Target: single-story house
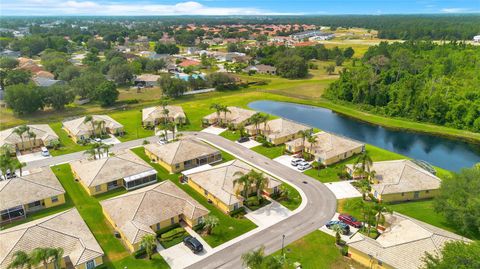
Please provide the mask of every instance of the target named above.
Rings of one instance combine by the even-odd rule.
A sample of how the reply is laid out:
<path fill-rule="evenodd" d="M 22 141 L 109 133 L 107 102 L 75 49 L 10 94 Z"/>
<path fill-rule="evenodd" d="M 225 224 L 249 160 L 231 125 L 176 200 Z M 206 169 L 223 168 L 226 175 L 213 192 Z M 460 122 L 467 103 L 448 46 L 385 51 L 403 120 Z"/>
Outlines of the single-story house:
<path fill-rule="evenodd" d="M 168 105 L 165 108 L 168 112 L 165 116 L 164 107 L 160 106 L 150 107 L 142 109 L 142 124 L 145 126 L 155 126 L 162 122 L 167 118 L 167 121 L 174 122 L 178 124 L 186 124 L 186 116 L 181 106 Z"/>
<path fill-rule="evenodd" d="M 22 136 L 22 138 L 14 132 L 15 128 L 5 129 L 7 130 L 0 131 L 0 147 L 6 145 L 13 154 L 17 150 L 23 150 L 28 149 L 32 146 L 36 148 L 43 146 L 49 147 L 51 144 L 59 141 L 59 137 L 48 124 L 33 124 L 31 125 L 26 125 L 31 133 L 35 134 L 35 136 L 29 136 L 26 131 Z"/>
<path fill-rule="evenodd" d="M 196 139 L 187 138 L 162 145 L 155 143 L 145 145 L 145 154 L 154 162 L 156 162 L 166 169 L 171 173 L 176 173 L 188 169 L 207 164 L 210 164 L 218 162 L 222 160 L 222 156 L 220 151 Z"/>
<path fill-rule="evenodd" d="M 480 35 L 477 35 L 473 37 L 473 41 L 479 43 L 480 41 Z"/>
<path fill-rule="evenodd" d="M 201 222 L 204 216 L 208 215 L 208 210 L 169 180 L 165 181 L 105 200 L 101 202 L 104 214 L 111 224 L 120 234 L 125 244 L 131 252 L 138 250 L 143 236 L 150 234 L 154 235 L 158 231 L 178 223 L 182 221 L 191 227 L 196 225 Z"/>
<path fill-rule="evenodd" d="M 0 223 L 2 224 L 25 218 L 29 213 L 60 205 L 65 203 L 65 191 L 60 183 L 50 168 L 51 167 L 43 167 L 41 168 L 33 169 L 29 171 L 25 171 L 21 176 L 14 178 L 0 181 L 0 215 L 1 213 Z"/>
<path fill-rule="evenodd" d="M 68 134 L 75 142 L 82 140 L 88 139 L 95 135 L 108 134 L 121 135 L 124 133 L 124 129 L 123 125 L 116 121 L 112 118 L 106 115 L 92 115 L 92 121 L 85 122 L 86 116 L 71 120 L 62 122 L 63 128 Z"/>
<path fill-rule="evenodd" d="M 137 86 L 151 87 L 158 86 L 158 80 L 160 77 L 160 75 L 148 74 L 141 74 L 135 78 L 134 83 Z"/>
<path fill-rule="evenodd" d="M 59 84 L 60 85 L 66 84 L 66 82 L 62 80 L 50 79 L 52 78 L 38 76 L 34 76 L 32 80 L 33 80 L 36 85 L 40 87 L 48 87 Z"/>
<path fill-rule="evenodd" d="M 199 54 L 197 53 L 201 50 L 199 48 L 195 47 L 187 47 L 186 52 L 188 55 Z"/>
<path fill-rule="evenodd" d="M 14 51 L 7 49 L 0 51 L 0 57 L 17 58 L 21 56 L 21 52 L 17 51 Z"/>
<path fill-rule="evenodd" d="M 183 68 L 193 66 L 197 66 L 201 64 L 201 62 L 197 60 L 184 59 L 179 65 L 179 66 Z"/>
<path fill-rule="evenodd" d="M 239 160 L 233 160 L 228 162 L 205 169 L 201 169 L 197 172 L 191 172 L 187 171 L 183 172 L 183 181 L 185 182 L 214 205 L 227 214 L 242 207 L 245 197 L 238 195 L 238 189 L 234 181 L 241 176 L 236 173 L 248 174 L 252 170 L 256 170 L 255 168 Z M 269 179 L 268 187 L 262 190 L 265 195 L 270 195 L 278 192 L 281 182 L 265 174 L 263 175 Z M 253 193 L 256 191 L 253 185 L 250 192 Z"/>
<path fill-rule="evenodd" d="M 244 69 L 244 73 L 245 72 L 253 71 L 259 74 L 265 74 L 272 75 L 276 75 L 276 68 L 273 66 L 261 64 L 253 66 L 250 66 Z"/>
<path fill-rule="evenodd" d="M 74 176 L 82 185 L 90 195 L 95 195 L 109 191 L 116 188 L 123 187 L 128 190 L 134 189 L 157 182 L 157 172 L 151 166 L 129 150 L 126 150 L 104 158 L 93 160 L 88 159 L 78 160 L 70 163 L 71 168 Z"/>
<path fill-rule="evenodd" d="M 386 202 L 395 202 L 433 198 L 438 194 L 441 183 L 440 179 L 410 160 L 395 160 L 389 161 L 374 162 L 369 170 L 376 172 L 375 178 L 372 179 L 371 192 L 376 199 Z M 353 178 L 358 178 L 355 172 L 354 165 L 346 165 L 347 171 L 351 174 Z"/>
<path fill-rule="evenodd" d="M 281 118 L 272 120 L 266 122 L 266 124 L 262 123 L 257 126 L 253 125 L 246 126 L 246 130 L 249 135 L 263 135 L 266 137 L 267 141 L 275 145 L 279 145 L 300 137 L 299 131 L 307 131 L 312 132 L 313 130 L 311 127 L 288 120 Z"/>
<path fill-rule="evenodd" d="M 220 121 L 220 123 L 231 124 L 236 128 L 242 124 L 246 124 L 251 117 L 257 113 L 257 112 L 250 110 L 237 107 L 233 106 L 226 107 L 230 112 L 225 113 L 221 112 L 218 114 L 215 112 L 203 117 L 202 121 L 204 125 L 210 125 L 215 124 Z"/>
<path fill-rule="evenodd" d="M 307 139 L 299 138 L 285 143 L 286 150 L 292 153 L 297 153 L 303 151 L 312 155 L 316 161 L 325 165 L 330 165 L 348 158 L 365 150 L 365 144 L 345 137 L 325 132 L 320 132 L 314 135 L 316 138 L 316 143 L 313 144 L 309 143 Z"/>
<path fill-rule="evenodd" d="M 36 248 L 61 248 L 63 252 L 62 258 L 60 264 L 62 268 L 88 269 L 92 269 L 102 264 L 104 253 L 102 249 L 75 207 L 68 210 L 35 220 L 10 228 L 0 231 L 1 244 L 0 245 L 0 269 L 6 269 L 12 261 L 14 253 L 18 251 L 31 252 Z M 48 264 L 48 268 L 54 268 L 53 264 Z"/>
<path fill-rule="evenodd" d="M 424 264 L 423 259 L 426 253 L 434 255 L 438 255 L 447 242 L 462 241 L 467 243 L 472 241 L 463 237 L 398 213 L 395 212 L 391 215 L 385 215 L 386 221 L 386 229 L 376 240 L 357 232 L 352 238 L 347 241 L 348 249 L 348 257 L 368 268 L 383 269 L 389 269 L 393 268 L 402 269 L 414 269 L 421 268 Z"/>

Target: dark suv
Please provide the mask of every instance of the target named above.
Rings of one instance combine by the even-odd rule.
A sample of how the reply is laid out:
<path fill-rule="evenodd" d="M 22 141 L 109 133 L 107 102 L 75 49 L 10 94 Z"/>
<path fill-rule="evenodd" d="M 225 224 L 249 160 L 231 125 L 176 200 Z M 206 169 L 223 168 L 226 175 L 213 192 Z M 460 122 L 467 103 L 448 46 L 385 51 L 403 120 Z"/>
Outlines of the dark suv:
<path fill-rule="evenodd" d="M 352 226 L 356 228 L 360 228 L 363 226 L 362 222 L 359 221 L 353 217 L 349 215 L 345 214 L 340 214 L 338 218 L 340 221 L 344 223 Z"/>
<path fill-rule="evenodd" d="M 202 251 L 203 251 L 203 246 L 196 238 L 191 236 L 188 236 L 183 239 L 183 243 L 190 249 L 191 249 L 193 253 L 198 253 Z"/>
<path fill-rule="evenodd" d="M 326 225 L 327 228 L 329 229 L 333 229 L 334 226 L 338 225 L 342 230 L 342 234 L 347 235 L 350 233 L 350 227 L 346 224 L 340 221 L 329 221 Z"/>
<path fill-rule="evenodd" d="M 237 141 L 238 143 L 242 143 L 247 142 L 250 140 L 249 137 L 240 137 Z"/>

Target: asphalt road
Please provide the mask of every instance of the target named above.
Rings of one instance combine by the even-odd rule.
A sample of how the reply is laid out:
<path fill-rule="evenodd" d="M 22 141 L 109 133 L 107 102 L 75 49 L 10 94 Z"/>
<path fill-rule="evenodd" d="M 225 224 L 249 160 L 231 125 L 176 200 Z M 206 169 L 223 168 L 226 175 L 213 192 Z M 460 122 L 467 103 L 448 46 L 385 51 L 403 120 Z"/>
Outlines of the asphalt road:
<path fill-rule="evenodd" d="M 336 209 L 336 199 L 333 193 L 321 182 L 305 175 L 220 136 L 201 132 L 184 133 L 195 136 L 224 150 L 268 173 L 276 177 L 288 180 L 302 190 L 306 196 L 308 201 L 303 210 L 288 218 L 262 231 L 258 234 L 254 234 L 224 248 L 187 268 L 229 268 L 242 268 L 241 255 L 262 245 L 265 246 L 265 251 L 268 255 L 282 248 L 282 236 L 285 235 L 285 246 L 290 243 L 321 227 L 334 216 Z M 25 169 L 54 165 L 85 158 L 83 151 L 53 157 L 28 163 Z M 114 152 L 142 145 L 145 139 L 152 143 L 158 141 L 158 137 L 153 137 L 138 139 L 114 145 L 110 150 Z"/>
<path fill-rule="evenodd" d="M 285 245 L 294 241 L 321 227 L 334 216 L 336 209 L 336 198 L 332 192 L 321 182 L 285 166 L 266 157 L 231 141 L 219 136 L 200 132 L 196 136 L 220 148 L 229 152 L 237 157 L 254 165 L 258 168 L 272 175 L 286 179 L 301 189 L 306 195 L 308 202 L 304 209 L 291 217 L 280 222 L 262 231 L 260 235 L 255 234 L 219 251 L 192 265 L 187 268 L 242 268 L 241 255 L 262 245 L 265 246 L 265 251 L 268 255 L 282 248 L 282 238 L 285 234 Z"/>

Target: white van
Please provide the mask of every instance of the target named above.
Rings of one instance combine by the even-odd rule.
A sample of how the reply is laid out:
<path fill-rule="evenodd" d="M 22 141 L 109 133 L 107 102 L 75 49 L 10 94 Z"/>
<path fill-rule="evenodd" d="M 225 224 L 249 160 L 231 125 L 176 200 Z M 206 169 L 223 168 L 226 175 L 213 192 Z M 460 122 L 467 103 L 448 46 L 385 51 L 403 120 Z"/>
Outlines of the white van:
<path fill-rule="evenodd" d="M 49 150 L 45 147 L 41 147 L 41 152 L 42 156 L 46 157 L 50 156 Z"/>

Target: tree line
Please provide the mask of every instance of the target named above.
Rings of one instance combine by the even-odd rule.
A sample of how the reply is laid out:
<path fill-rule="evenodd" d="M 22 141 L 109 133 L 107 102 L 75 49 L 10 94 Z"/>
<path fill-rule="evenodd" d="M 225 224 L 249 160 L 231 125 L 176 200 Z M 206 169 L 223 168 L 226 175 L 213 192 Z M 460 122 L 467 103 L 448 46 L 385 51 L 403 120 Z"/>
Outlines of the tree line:
<path fill-rule="evenodd" d="M 368 49 L 360 63 L 341 72 L 339 79 L 330 85 L 325 96 L 333 100 L 339 100 L 357 105 L 361 108 L 379 114 L 394 117 L 402 117 L 418 121 L 427 122 L 476 132 L 480 131 L 480 92 L 478 91 L 480 68 L 478 64 L 480 60 L 480 51 L 478 47 L 455 42 L 440 44 L 429 42 L 412 42 L 388 44 L 383 43 Z"/>

